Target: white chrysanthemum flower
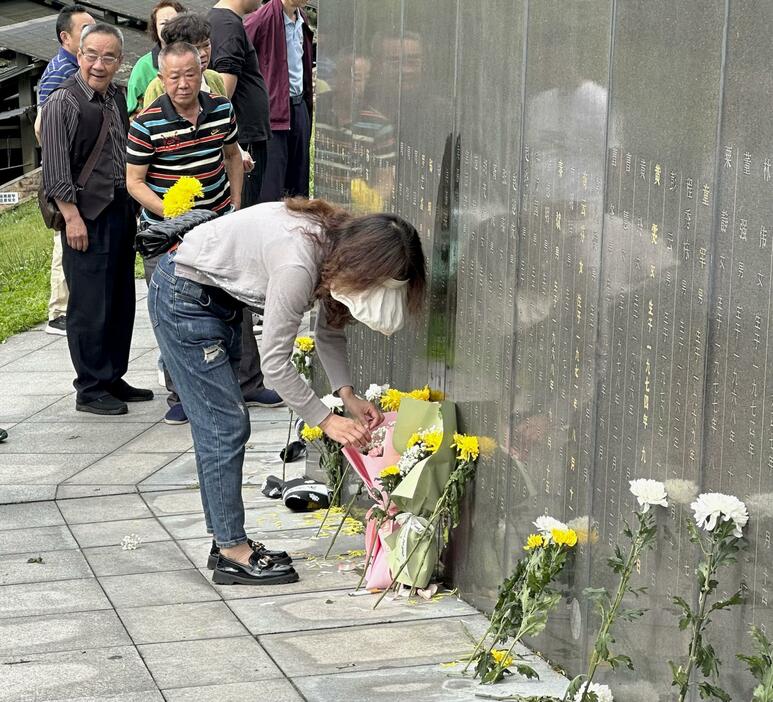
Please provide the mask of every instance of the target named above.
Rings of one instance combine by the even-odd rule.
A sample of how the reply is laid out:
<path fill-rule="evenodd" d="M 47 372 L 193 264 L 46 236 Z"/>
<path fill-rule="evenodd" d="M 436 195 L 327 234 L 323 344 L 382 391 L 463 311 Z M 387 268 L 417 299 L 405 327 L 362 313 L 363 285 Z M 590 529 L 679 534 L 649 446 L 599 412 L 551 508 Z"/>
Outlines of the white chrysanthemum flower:
<path fill-rule="evenodd" d="M 769 518 L 773 517 L 773 493 L 761 493 L 750 496 L 746 501 L 746 503 L 749 513 L 756 518 Z"/>
<path fill-rule="evenodd" d="M 343 409 L 344 404 L 342 399 L 331 394 L 323 396 L 322 401 L 330 410 Z"/>
<path fill-rule="evenodd" d="M 665 488 L 668 496 L 674 503 L 683 505 L 691 503 L 696 498 L 699 493 L 699 487 L 694 481 L 682 479 L 670 479 L 665 481 Z"/>
<path fill-rule="evenodd" d="M 732 521 L 735 527 L 733 534 L 739 539 L 742 535 L 742 530 L 748 521 L 748 514 L 746 505 L 735 496 L 718 493 L 705 493 L 698 496 L 696 501 L 690 504 L 695 516 L 696 524 L 707 531 L 712 532 L 719 522 Z"/>
<path fill-rule="evenodd" d="M 365 392 L 365 398 L 371 402 L 375 402 L 380 399 L 384 392 L 390 387 L 389 384 L 380 385 L 373 383 L 375 384 L 371 384 Z"/>
<path fill-rule="evenodd" d="M 652 505 L 668 506 L 667 495 L 665 486 L 662 482 L 650 479 L 637 479 L 630 481 L 630 491 L 637 499 L 639 506 L 642 507 L 642 513 L 646 513 Z"/>
<path fill-rule="evenodd" d="M 551 538 L 551 531 L 555 529 L 560 530 L 565 530 L 568 528 L 566 524 L 549 516 L 544 515 L 537 518 L 533 523 L 537 530 L 544 538 L 549 539 Z"/>
<path fill-rule="evenodd" d="M 598 702 L 614 702 L 614 699 L 611 690 L 608 686 L 595 683 L 589 683 L 586 681 L 581 685 L 574 698 L 574 702 L 581 702 L 584 692 L 595 693 Z"/>
<path fill-rule="evenodd" d="M 422 446 L 418 444 L 411 447 L 404 452 L 397 464 L 402 476 L 404 476 L 420 461 L 422 456 L 424 453 Z"/>

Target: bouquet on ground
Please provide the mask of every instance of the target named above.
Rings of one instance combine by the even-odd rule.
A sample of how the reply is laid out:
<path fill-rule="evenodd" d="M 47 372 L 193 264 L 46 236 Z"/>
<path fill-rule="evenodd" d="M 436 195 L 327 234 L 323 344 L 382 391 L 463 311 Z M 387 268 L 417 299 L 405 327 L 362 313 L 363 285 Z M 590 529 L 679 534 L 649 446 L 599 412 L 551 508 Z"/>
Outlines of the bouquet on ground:
<path fill-rule="evenodd" d="M 512 574 L 501 585 L 488 629 L 479 641 L 467 662 L 466 670 L 471 664 L 475 663 L 475 677 L 479 677 L 484 685 L 494 683 L 513 673 L 510 669 L 513 665 L 517 673 L 529 679 L 538 677 L 537 672 L 514 650 L 526 636 L 536 636 L 544 630 L 550 613 L 560 601 L 560 593 L 553 589 L 552 583 L 564 568 L 570 552 L 578 542 L 577 533 L 558 520 L 543 515 L 534 522 L 537 531 L 529 536 L 524 546 L 526 555 L 519 560 Z M 493 636 L 490 645 L 484 646 L 489 636 Z M 509 639 L 511 644 L 504 649 Z"/>

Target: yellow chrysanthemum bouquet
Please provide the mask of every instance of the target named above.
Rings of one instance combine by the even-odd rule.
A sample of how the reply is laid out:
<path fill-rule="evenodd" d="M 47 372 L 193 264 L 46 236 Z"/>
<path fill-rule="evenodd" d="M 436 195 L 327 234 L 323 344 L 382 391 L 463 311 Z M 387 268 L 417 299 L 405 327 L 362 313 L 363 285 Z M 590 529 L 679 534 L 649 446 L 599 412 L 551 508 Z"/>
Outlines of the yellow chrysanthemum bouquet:
<path fill-rule="evenodd" d="M 511 667 L 526 678 L 536 678 L 538 673 L 513 650 L 524 638 L 537 635 L 545 628 L 550 613 L 560 601 L 560 593 L 551 586 L 565 566 L 569 555 L 578 542 L 578 537 L 575 531 L 556 519 L 544 515 L 535 521 L 536 532 L 528 536 L 523 548 L 526 553 L 519 559 L 513 572 L 500 586 L 498 597 L 487 631 L 479 641 L 467 662 L 466 670 L 470 665 L 475 664 L 475 676 L 480 678 L 483 684 L 495 683 L 512 674 Z M 497 645 L 504 645 L 509 639 L 510 643 L 507 649 L 497 649 Z"/>
<path fill-rule="evenodd" d="M 170 219 L 181 215 L 187 212 L 193 208 L 195 198 L 200 198 L 204 196 L 203 185 L 197 178 L 189 176 L 181 176 L 167 191 L 162 198 L 163 206 L 163 214 L 165 218 Z"/>

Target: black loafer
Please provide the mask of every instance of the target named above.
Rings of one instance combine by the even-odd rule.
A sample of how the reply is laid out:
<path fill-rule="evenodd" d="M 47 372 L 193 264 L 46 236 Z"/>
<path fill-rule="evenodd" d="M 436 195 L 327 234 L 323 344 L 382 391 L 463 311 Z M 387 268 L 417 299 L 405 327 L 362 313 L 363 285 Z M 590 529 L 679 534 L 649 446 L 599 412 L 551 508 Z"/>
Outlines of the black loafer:
<path fill-rule="evenodd" d="M 95 400 L 88 402 L 81 402 L 76 399 L 76 411 L 85 412 L 101 415 L 120 415 L 127 414 L 128 410 L 127 405 L 122 401 L 111 395 L 106 395 Z"/>
<path fill-rule="evenodd" d="M 8 437 L 8 432 L 4 429 L 0 429 L 0 442 L 1 442 L 5 441 Z"/>
<path fill-rule="evenodd" d="M 248 538 L 247 542 L 259 558 L 266 558 L 278 565 L 290 565 L 293 559 L 284 551 L 276 551 L 267 549 L 262 543 L 253 541 Z M 220 550 L 215 541 L 213 539 L 207 564 L 208 570 L 213 570 L 217 567 L 218 558 L 220 555 Z"/>
<path fill-rule="evenodd" d="M 266 558 L 259 557 L 254 551 L 249 560 L 249 566 L 230 559 L 220 554 L 212 578 L 214 583 L 224 585 L 240 584 L 245 585 L 265 585 L 293 583 L 299 580 L 298 574 L 292 566 L 277 564 Z"/>
<path fill-rule="evenodd" d="M 119 380 L 110 387 L 110 393 L 115 397 L 124 402 L 141 402 L 153 400 L 154 394 L 152 390 L 139 388 L 131 386 L 123 380 Z"/>

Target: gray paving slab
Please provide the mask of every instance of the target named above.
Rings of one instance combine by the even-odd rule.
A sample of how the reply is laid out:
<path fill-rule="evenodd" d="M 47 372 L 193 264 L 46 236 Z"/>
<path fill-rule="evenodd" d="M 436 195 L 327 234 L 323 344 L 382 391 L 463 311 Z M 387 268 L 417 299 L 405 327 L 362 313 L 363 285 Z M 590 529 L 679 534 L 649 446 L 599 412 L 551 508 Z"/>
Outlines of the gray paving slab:
<path fill-rule="evenodd" d="M 153 423 L 162 418 L 166 411 L 167 407 L 165 399 L 167 393 L 159 388 L 154 387 L 153 390 L 156 395 L 152 401 L 129 403 L 128 414 L 112 416 L 96 415 L 75 411 L 74 396 L 67 396 L 47 406 L 29 418 L 30 422 L 63 423 L 69 423 L 73 422 L 102 424 Z M 161 390 L 161 394 L 156 393 L 156 389 Z"/>
<path fill-rule="evenodd" d="M 269 548 L 285 550 L 297 557 L 322 557 L 330 546 L 332 539 L 332 535 L 315 538 L 318 526 L 301 529 L 266 531 L 247 522 L 245 531 L 250 535 L 257 535 Z M 335 541 L 332 547 L 330 558 L 334 559 L 338 556 L 360 551 L 364 549 L 364 538 L 363 534 L 355 535 L 347 535 L 342 532 Z"/>
<path fill-rule="evenodd" d="M 86 579 L 3 586 L 0 590 L 0 619 L 16 617 L 87 611 L 112 608 L 96 579 Z"/>
<path fill-rule="evenodd" d="M 45 700 L 90 696 L 106 699 L 113 693 L 155 691 L 156 687 L 136 649 L 130 646 L 117 647 L 44 654 L 34 654 L 17 657 L 0 659 L 0 665 L 4 666 L 3 685 L 0 689 L 0 700 L 11 702 L 38 702 Z"/>
<path fill-rule="evenodd" d="M 105 592 L 116 609 L 122 608 L 169 604 L 189 603 L 220 600 L 219 595 L 200 572 L 194 569 L 176 571 L 102 577 L 99 580 Z"/>
<path fill-rule="evenodd" d="M 71 650 L 80 650 L 132 644 L 132 642 L 119 618 L 112 609 L 96 611 L 57 614 L 0 620 L 0 656 L 21 656 L 31 653 L 47 653 Z"/>
<path fill-rule="evenodd" d="M 61 348 L 61 353 L 68 354 L 66 339 L 51 335 L 46 334 L 43 332 L 30 331 L 30 332 L 13 336 L 9 338 L 0 344 L 0 369 L 29 353 L 45 347 L 53 345 Z"/>
<path fill-rule="evenodd" d="M 158 542 L 140 543 L 136 549 L 124 550 L 121 546 L 117 545 L 84 549 L 83 553 L 95 575 L 100 576 L 124 575 L 153 572 L 158 572 L 188 569 L 192 566 L 191 562 L 173 541 L 160 541 Z"/>
<path fill-rule="evenodd" d="M 250 634 L 223 602 L 215 601 L 195 603 L 166 605 L 120 609 L 118 613 L 135 644 L 142 644 L 243 636 Z"/>
<path fill-rule="evenodd" d="M 94 462 L 86 468 L 73 475 L 64 481 L 64 485 L 131 485 L 134 492 L 134 485 L 150 476 L 173 459 L 178 454 L 163 453 L 123 454 L 112 454 Z"/>
<path fill-rule="evenodd" d="M 44 526 L 61 525 L 65 523 L 63 518 L 56 505 L 53 501 L 13 505 L 0 505 L 0 524 L 4 530 L 25 529 Z"/>
<path fill-rule="evenodd" d="M 113 694 L 107 696 L 101 695 L 98 697 L 91 696 L 83 697 L 71 697 L 47 700 L 46 702 L 165 702 L 164 698 L 160 691 L 156 690 L 155 691 L 147 690 L 148 691 Z"/>
<path fill-rule="evenodd" d="M 184 539 L 201 537 L 207 534 L 204 517 L 203 513 L 190 513 L 170 516 L 162 516 L 158 517 L 159 521 L 169 532 L 175 539 Z M 258 510 L 252 509 L 245 509 L 245 527 L 255 521 Z"/>
<path fill-rule="evenodd" d="M 377 631 L 368 626 L 361 626 L 261 636 L 257 639 L 290 678 L 305 675 L 315 675 L 340 671 L 372 670 L 458 660 L 472 649 L 472 641 L 461 623 L 483 615 L 465 617 L 379 625 Z"/>
<path fill-rule="evenodd" d="M 121 495 L 60 500 L 58 505 L 66 521 L 71 525 L 78 524 L 133 519 L 140 519 L 153 516 L 139 495 Z"/>
<path fill-rule="evenodd" d="M 190 434 L 190 429 L 188 425 L 181 425 L 173 426 L 160 423 L 152 426 L 140 436 L 120 447 L 117 453 L 182 453 L 192 448 L 192 440 Z"/>
<path fill-rule="evenodd" d="M 9 531 L 0 531 L 0 554 L 4 555 L 16 553 L 25 553 L 37 548 L 45 551 L 64 550 L 77 548 L 77 544 L 66 526 L 58 526 L 40 527 L 25 529 L 16 529 Z"/>
<path fill-rule="evenodd" d="M 182 514 L 202 513 L 202 507 L 199 489 L 176 489 L 157 492 L 143 492 L 143 498 L 152 512 L 158 516 L 170 516 Z M 265 498 L 257 487 L 242 487 L 242 498 L 246 509 L 259 507 L 264 508 L 266 502 Z"/>
<path fill-rule="evenodd" d="M 68 550 L 50 551 L 40 550 L 26 553 L 0 556 L 0 586 L 22 583 L 28 583 L 51 582 L 61 580 L 69 580 L 92 577 L 92 572 L 80 550 Z"/>
<path fill-rule="evenodd" d="M 61 394 L 25 395 L 20 394 L 18 395 L 9 395 L 3 398 L 3 402 L 0 406 L 0 424 L 5 427 L 8 424 L 22 421 L 35 414 L 61 399 Z"/>
<path fill-rule="evenodd" d="M 135 534 L 144 543 L 169 540 L 172 538 L 154 517 L 145 519 L 123 520 L 99 523 L 80 524 L 71 526 L 71 531 L 81 548 L 116 545 L 121 543 L 125 536 Z"/>
<path fill-rule="evenodd" d="M 121 484 L 111 485 L 102 485 L 61 484 L 57 487 L 56 494 L 57 499 L 68 499 L 86 497 L 125 494 L 129 494 L 137 492 L 137 488 L 134 484 L 125 485 Z"/>
<path fill-rule="evenodd" d="M 140 489 L 151 491 L 157 490 L 164 486 L 180 487 L 185 486 L 198 486 L 199 481 L 196 470 L 195 455 L 191 453 L 184 453 L 180 451 L 177 457 L 145 479 L 140 482 Z"/>
<path fill-rule="evenodd" d="M 475 609 L 454 596 L 448 595 L 439 596 L 434 601 L 425 601 L 417 597 L 409 604 L 403 601 L 386 599 L 374 610 L 376 595 L 354 595 L 351 590 L 343 591 L 327 591 L 270 597 L 234 600 L 228 604 L 252 634 L 258 635 L 315 629 L 338 628 L 344 623 L 350 625 L 382 624 L 391 622 L 434 619 L 478 614 Z"/>
<path fill-rule="evenodd" d="M 253 637 L 234 637 L 217 639 L 142 645 L 137 647 L 160 689 L 206 685 L 214 685 L 223 680 L 224 670 L 218 663 L 228 661 L 227 679 L 231 682 L 250 682 L 283 677 L 281 672 Z"/>
<path fill-rule="evenodd" d="M 328 702 L 333 699 L 363 702 L 392 702 L 396 700 L 420 700 L 424 702 L 480 702 L 482 694 L 495 695 L 497 699 L 516 699 L 513 695 L 548 695 L 563 696 L 567 682 L 551 671 L 545 663 L 539 664 L 540 681 L 509 678 L 493 687 L 481 685 L 469 676 L 461 676 L 461 666 L 428 665 L 328 675 L 314 675 L 294 678 L 293 681 L 308 702 Z"/>
<path fill-rule="evenodd" d="M 24 372 L 37 374 L 41 372 L 62 372 L 66 371 L 73 375 L 74 371 L 67 348 L 61 344 L 48 344 L 37 349 L 28 351 L 9 363 L 2 365 L 2 372 Z"/>
<path fill-rule="evenodd" d="M 217 699 L 217 702 L 243 702 L 260 697 L 271 702 L 304 702 L 304 698 L 300 696 L 290 682 L 283 680 L 263 680 L 257 685 L 253 683 L 241 683 L 217 684 L 210 686 L 189 687 L 163 690 L 167 702 L 199 702 Z M 343 702 L 343 698 L 329 698 L 332 699 L 339 699 Z"/>
<path fill-rule="evenodd" d="M 92 453 L 106 454 L 113 451 L 148 429 L 152 425 L 144 423 L 134 423 L 78 421 L 69 423 L 24 422 L 14 427 L 14 440 L 4 445 L 3 453 L 50 453 L 54 454 L 71 453 L 75 454 Z M 104 430 L 104 426 L 109 426 L 109 431 Z"/>
<path fill-rule="evenodd" d="M 266 421 L 251 421 L 251 434 L 246 445 L 247 452 L 272 452 L 277 451 L 277 445 L 280 449 L 285 445 L 287 434 L 287 422 L 279 420 L 268 420 Z"/>
<path fill-rule="evenodd" d="M 33 375 L 25 371 L 6 371 L 0 368 L 0 381 L 5 395 L 49 395 L 56 394 L 63 396 L 73 392 L 73 381 L 74 377 L 72 371 L 55 371 L 35 373 L 34 378 L 35 382 L 31 382 Z"/>
<path fill-rule="evenodd" d="M 100 454 L 86 453 L 77 455 L 64 453 L 2 453 L 0 455 L 0 503 L 5 503 L 23 500 L 12 500 L 11 496 L 16 494 L 33 493 L 36 486 L 53 488 L 52 500 L 56 492 L 56 486 L 100 458 Z"/>

